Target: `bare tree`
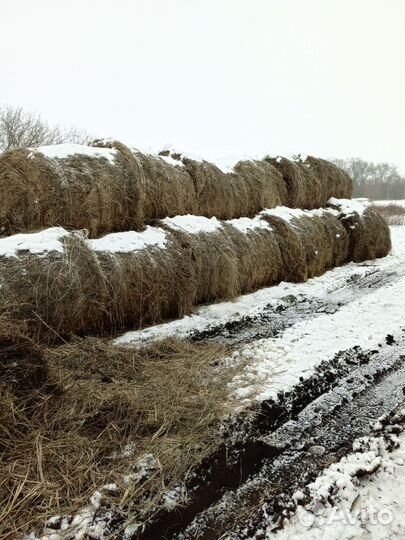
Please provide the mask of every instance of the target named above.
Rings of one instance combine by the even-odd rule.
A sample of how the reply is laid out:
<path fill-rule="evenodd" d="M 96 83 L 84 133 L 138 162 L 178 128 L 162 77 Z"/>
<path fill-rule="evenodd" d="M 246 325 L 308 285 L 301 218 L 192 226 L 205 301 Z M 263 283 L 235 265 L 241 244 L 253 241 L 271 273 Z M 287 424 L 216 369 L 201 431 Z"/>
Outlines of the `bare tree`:
<path fill-rule="evenodd" d="M 20 107 L 14 107 L 6 106 L 0 108 L 0 152 L 17 148 L 36 147 L 44 145 L 57 144 L 69 142 L 79 144 L 85 143 L 89 138 L 84 132 L 75 128 L 65 129 L 59 126 L 50 126 L 39 114 L 26 111 Z"/>
<path fill-rule="evenodd" d="M 349 173 L 353 180 L 355 197 L 366 197 L 377 200 L 381 199 L 403 199 L 405 192 L 405 178 L 401 177 L 396 166 L 385 162 L 377 163 L 370 162 L 359 158 L 352 158 L 348 159 L 338 159 L 332 160 L 336 165 L 344 169 Z"/>

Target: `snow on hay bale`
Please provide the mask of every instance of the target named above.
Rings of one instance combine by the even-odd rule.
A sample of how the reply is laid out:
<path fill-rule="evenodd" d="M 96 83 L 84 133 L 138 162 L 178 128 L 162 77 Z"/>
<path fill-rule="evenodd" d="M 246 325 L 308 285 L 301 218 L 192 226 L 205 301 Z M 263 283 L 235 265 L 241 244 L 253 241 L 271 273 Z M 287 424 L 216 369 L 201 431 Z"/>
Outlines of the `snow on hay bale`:
<path fill-rule="evenodd" d="M 367 211 L 358 231 L 348 226 L 345 212 L 334 209 L 307 211 L 278 208 L 264 211 L 253 219 L 243 218 L 226 221 L 195 216 L 181 216 L 166 219 L 142 232 L 113 233 L 99 239 L 88 240 L 82 232 L 69 232 L 61 228 L 51 228 L 40 233 L 22 234 L 0 239 L 0 315 L 11 319 L 28 321 L 31 335 L 48 338 L 85 333 L 103 335 L 128 326 L 135 327 L 189 314 L 195 304 L 227 299 L 282 281 L 304 281 L 348 260 L 362 260 L 385 255 L 386 248 L 376 248 L 374 237 L 386 231 L 385 223 L 380 224 L 379 217 L 372 218 Z"/>
<path fill-rule="evenodd" d="M 360 262 L 371 259 L 380 258 L 388 255 L 391 250 L 391 239 L 389 226 L 381 215 L 372 207 L 361 201 L 345 199 L 339 199 L 331 198 L 328 205 L 334 210 L 340 221 L 346 230 L 349 238 L 349 251 L 348 260 L 356 262 Z"/>
<path fill-rule="evenodd" d="M 65 227 L 79 229 L 86 228 L 94 236 L 110 231 L 137 228 L 143 225 L 143 174 L 142 169 L 135 155 L 121 143 L 109 143 L 109 148 L 101 148 L 69 144 L 41 147 L 37 149 L 23 149 L 6 152 L 0 156 L 0 232 L 7 234 L 36 230 L 43 227 L 61 225 Z"/>

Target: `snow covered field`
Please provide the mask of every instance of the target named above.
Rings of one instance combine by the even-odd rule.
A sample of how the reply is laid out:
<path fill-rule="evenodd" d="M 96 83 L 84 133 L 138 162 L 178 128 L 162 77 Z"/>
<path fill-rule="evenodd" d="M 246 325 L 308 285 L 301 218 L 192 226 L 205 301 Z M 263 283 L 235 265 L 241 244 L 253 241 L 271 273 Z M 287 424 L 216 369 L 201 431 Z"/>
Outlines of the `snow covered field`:
<path fill-rule="evenodd" d="M 372 201 L 372 205 L 373 204 L 380 206 L 398 205 L 399 206 L 405 207 L 405 199 L 401 199 L 403 200 L 378 200 Z"/>

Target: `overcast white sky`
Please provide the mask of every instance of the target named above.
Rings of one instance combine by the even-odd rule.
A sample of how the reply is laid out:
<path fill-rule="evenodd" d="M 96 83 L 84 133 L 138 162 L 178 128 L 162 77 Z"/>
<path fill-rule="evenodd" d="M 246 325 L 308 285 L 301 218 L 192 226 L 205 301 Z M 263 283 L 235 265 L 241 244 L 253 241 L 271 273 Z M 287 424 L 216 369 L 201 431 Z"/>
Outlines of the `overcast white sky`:
<path fill-rule="evenodd" d="M 394 162 L 405 174 L 405 0 L 34 0 L 0 0 L 0 104 L 20 105 L 40 112 L 48 121 L 81 127 L 97 136 L 114 137 L 144 148 L 159 149 L 169 144 L 208 157 L 243 154 L 307 152 L 324 157 L 361 157 L 372 160 Z"/>

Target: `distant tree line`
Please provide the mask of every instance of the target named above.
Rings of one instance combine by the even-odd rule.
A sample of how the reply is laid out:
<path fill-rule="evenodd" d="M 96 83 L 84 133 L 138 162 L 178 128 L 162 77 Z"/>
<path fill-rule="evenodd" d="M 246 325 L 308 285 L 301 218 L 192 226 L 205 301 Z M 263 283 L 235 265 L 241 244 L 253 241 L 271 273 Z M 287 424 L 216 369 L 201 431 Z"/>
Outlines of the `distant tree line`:
<path fill-rule="evenodd" d="M 30 148 L 47 145 L 66 143 L 84 144 L 88 139 L 88 135 L 84 132 L 76 128 L 64 128 L 58 125 L 51 125 L 46 121 L 37 113 L 27 111 L 20 107 L 0 106 L 0 152 L 10 150 L 21 148 Z"/>
<path fill-rule="evenodd" d="M 375 163 L 363 160 L 359 158 L 351 158 L 349 159 L 336 159 L 332 160 L 335 164 L 348 172 L 353 179 L 354 185 L 354 197 L 366 197 L 375 200 L 390 200 L 405 199 L 405 178 L 401 177 L 396 166 L 388 163 Z"/>

